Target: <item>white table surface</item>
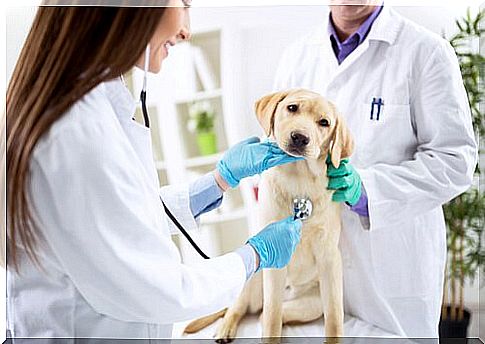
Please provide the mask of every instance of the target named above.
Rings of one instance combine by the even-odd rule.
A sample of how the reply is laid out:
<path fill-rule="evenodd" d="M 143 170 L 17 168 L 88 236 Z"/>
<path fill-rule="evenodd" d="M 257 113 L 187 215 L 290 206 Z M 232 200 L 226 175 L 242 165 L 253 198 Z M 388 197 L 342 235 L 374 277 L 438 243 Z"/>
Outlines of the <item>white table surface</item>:
<path fill-rule="evenodd" d="M 344 319 L 344 333 L 345 337 L 377 337 L 396 338 L 398 337 L 381 329 L 356 318 L 346 315 Z M 323 317 L 312 322 L 303 324 L 293 325 L 284 325 L 282 335 L 285 337 L 325 337 Z M 183 334 L 183 330 L 190 321 L 177 323 L 174 326 L 172 338 L 197 339 L 212 339 L 222 318 L 219 318 L 216 322 L 195 334 Z M 239 325 L 237 333 L 237 338 L 257 338 L 261 336 L 261 328 L 258 315 L 246 315 Z"/>

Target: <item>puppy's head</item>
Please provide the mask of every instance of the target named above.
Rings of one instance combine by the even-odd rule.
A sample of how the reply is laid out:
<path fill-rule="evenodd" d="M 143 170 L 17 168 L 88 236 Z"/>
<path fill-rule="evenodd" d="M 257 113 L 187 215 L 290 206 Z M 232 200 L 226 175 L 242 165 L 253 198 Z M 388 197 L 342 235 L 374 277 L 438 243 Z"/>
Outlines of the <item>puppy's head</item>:
<path fill-rule="evenodd" d="M 295 89 L 267 95 L 258 100 L 255 105 L 256 115 L 267 136 L 275 140 L 279 147 L 290 155 L 304 157 L 308 159 L 326 159 L 327 155 L 331 154 L 332 165 L 339 167 L 340 160 L 351 155 L 353 148 L 353 141 L 350 133 L 334 105 L 315 92 L 302 89 Z"/>

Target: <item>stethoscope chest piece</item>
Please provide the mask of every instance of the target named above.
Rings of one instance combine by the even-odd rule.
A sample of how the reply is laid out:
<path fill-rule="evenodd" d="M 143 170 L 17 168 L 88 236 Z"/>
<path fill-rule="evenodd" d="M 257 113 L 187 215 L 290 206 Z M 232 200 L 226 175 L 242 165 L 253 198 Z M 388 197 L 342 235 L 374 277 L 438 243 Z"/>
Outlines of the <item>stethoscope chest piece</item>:
<path fill-rule="evenodd" d="M 293 205 L 294 219 L 306 220 L 310 217 L 312 213 L 313 207 L 312 203 L 310 199 L 305 197 L 300 197 L 302 198 L 295 198 L 293 201 Z"/>

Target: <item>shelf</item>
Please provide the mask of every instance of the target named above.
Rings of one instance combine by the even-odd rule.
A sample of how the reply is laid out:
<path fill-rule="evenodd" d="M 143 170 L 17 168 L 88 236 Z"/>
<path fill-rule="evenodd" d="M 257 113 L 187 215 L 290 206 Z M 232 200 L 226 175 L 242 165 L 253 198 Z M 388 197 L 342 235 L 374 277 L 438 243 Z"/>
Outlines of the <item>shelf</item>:
<path fill-rule="evenodd" d="M 209 38 L 218 37 L 220 36 L 221 32 L 221 28 L 219 27 L 214 27 L 212 28 L 207 28 L 196 31 L 191 33 L 191 38 L 190 42 L 197 41 Z"/>
<path fill-rule="evenodd" d="M 158 179 L 160 187 L 164 186 L 168 184 L 168 177 L 165 169 L 158 169 L 157 173 L 158 175 Z"/>
<path fill-rule="evenodd" d="M 202 215 L 200 220 L 200 224 L 203 225 L 215 224 L 225 222 L 233 221 L 243 219 L 245 218 L 247 214 L 246 209 L 242 208 L 225 213 L 219 213 L 213 212 L 206 215 Z"/>
<path fill-rule="evenodd" d="M 222 156 L 222 153 L 217 153 L 212 155 L 193 157 L 195 158 L 189 158 L 185 160 L 185 166 L 189 168 L 190 167 L 196 167 L 215 164 L 219 161 Z"/>
<path fill-rule="evenodd" d="M 167 167 L 166 163 L 164 161 L 156 160 L 155 162 L 155 166 L 157 170 L 164 169 L 168 168 Z"/>
<path fill-rule="evenodd" d="M 216 98 L 222 96 L 222 89 L 219 88 L 214 90 L 202 91 L 194 93 L 190 96 L 181 98 L 174 103 L 179 104 L 190 103 L 198 101 Z"/>

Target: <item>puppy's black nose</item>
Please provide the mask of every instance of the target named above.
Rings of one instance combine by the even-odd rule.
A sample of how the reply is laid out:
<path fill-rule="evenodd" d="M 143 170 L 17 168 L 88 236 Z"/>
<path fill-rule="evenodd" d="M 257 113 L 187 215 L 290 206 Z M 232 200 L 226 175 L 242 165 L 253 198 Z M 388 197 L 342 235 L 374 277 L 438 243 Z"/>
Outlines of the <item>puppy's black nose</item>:
<path fill-rule="evenodd" d="M 307 146 L 310 140 L 308 137 L 298 132 L 293 132 L 289 135 L 291 136 L 292 144 L 295 147 L 302 147 Z"/>

